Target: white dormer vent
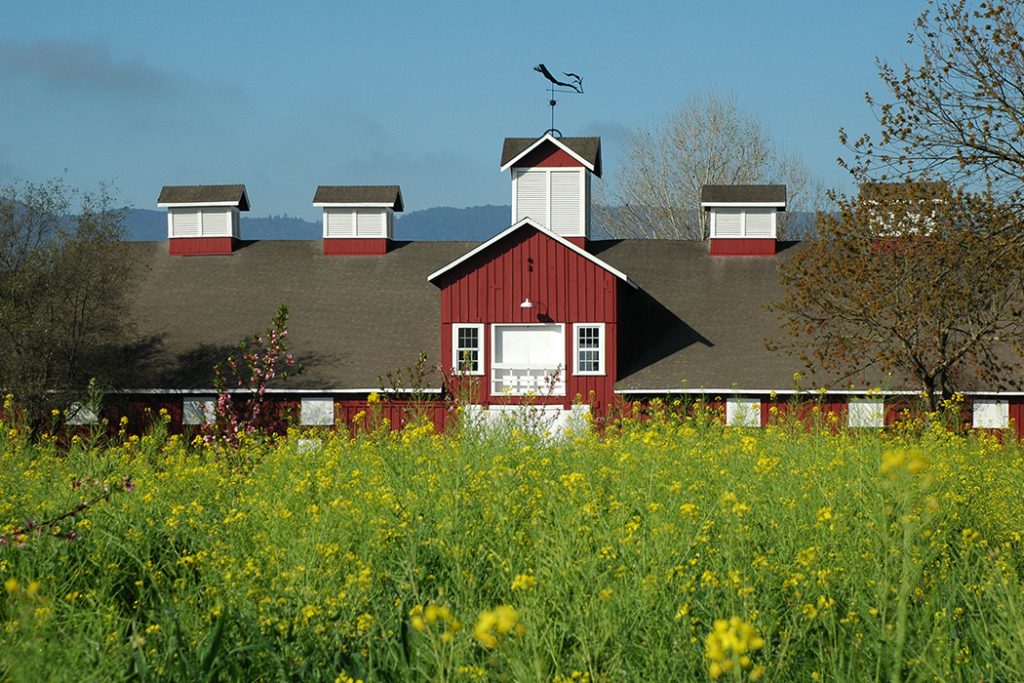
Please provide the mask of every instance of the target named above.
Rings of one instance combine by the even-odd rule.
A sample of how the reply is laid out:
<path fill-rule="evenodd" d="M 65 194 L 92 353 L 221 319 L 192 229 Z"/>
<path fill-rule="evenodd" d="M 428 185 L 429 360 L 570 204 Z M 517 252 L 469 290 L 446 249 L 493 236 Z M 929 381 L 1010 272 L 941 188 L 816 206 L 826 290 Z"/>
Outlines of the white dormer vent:
<path fill-rule="evenodd" d="M 394 231 L 394 213 L 403 211 L 404 206 L 399 185 L 382 186 L 319 186 L 313 200 L 314 206 L 323 208 L 323 227 L 324 253 L 330 255 L 350 254 L 363 255 L 386 253 Z"/>
<path fill-rule="evenodd" d="M 540 138 L 506 138 L 502 156 L 502 170 L 510 170 L 512 182 L 512 224 L 528 219 L 562 237 L 583 242 L 590 236 L 590 215 L 591 175 L 600 176 L 600 138 L 557 138 L 547 134 Z"/>
<path fill-rule="evenodd" d="M 773 255 L 776 251 L 778 213 L 786 209 L 786 185 L 704 185 L 701 194 L 701 208 L 709 212 L 710 240 L 710 254 L 715 255 Z"/>
<path fill-rule="evenodd" d="M 164 186 L 158 199 L 157 207 L 168 208 L 167 226 L 171 255 L 194 255 L 231 253 L 240 234 L 240 212 L 250 210 L 249 200 L 244 185 L 212 185 Z"/>

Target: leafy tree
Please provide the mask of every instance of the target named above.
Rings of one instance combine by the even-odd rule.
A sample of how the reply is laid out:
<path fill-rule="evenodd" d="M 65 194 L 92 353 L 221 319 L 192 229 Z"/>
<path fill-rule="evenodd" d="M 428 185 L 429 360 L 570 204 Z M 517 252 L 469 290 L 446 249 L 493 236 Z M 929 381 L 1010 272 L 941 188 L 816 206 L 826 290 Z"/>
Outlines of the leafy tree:
<path fill-rule="evenodd" d="M 852 160 L 842 162 L 860 178 L 917 177 L 926 172 L 953 180 L 989 186 L 1004 196 L 1024 191 L 1024 0 L 984 2 L 970 8 L 964 0 L 931 0 L 929 7 L 917 20 L 908 42 L 921 48 L 921 63 L 893 66 L 879 60 L 879 73 L 890 98 L 881 103 L 869 94 L 865 97 L 874 110 L 881 130 L 877 137 L 866 134 L 851 143 L 842 129 L 839 137 L 855 154 Z"/>
<path fill-rule="evenodd" d="M 603 228 L 615 237 L 653 237 L 669 239 L 705 239 L 709 233 L 708 215 L 700 209 L 700 193 L 703 185 L 714 184 L 786 183 L 788 190 L 790 211 L 818 209 L 822 195 L 820 183 L 811 177 L 801 160 L 778 150 L 765 129 L 756 119 L 740 111 L 732 98 L 724 99 L 710 93 L 690 100 L 663 123 L 650 128 L 641 128 L 632 133 L 625 161 L 612 189 L 599 203 L 607 206 L 597 217 Z"/>
<path fill-rule="evenodd" d="M 866 370 L 904 375 L 916 381 L 933 410 L 941 399 L 973 383 L 1000 389 L 1019 364 L 1021 317 L 1024 313 L 1024 246 L 1021 242 L 1021 221 L 1012 207 L 997 201 L 991 193 L 973 194 L 939 181 L 867 184 L 856 197 L 838 197 L 838 212 L 818 216 L 818 238 L 809 241 L 781 268 L 780 279 L 786 298 L 772 306 L 792 336 L 790 340 L 772 343 L 795 350 L 809 367 L 849 379 Z"/>
<path fill-rule="evenodd" d="M 84 395 L 90 377 L 108 380 L 117 371 L 111 348 L 127 339 L 126 311 L 135 268 L 124 250 L 123 210 L 114 208 L 113 199 L 103 186 L 96 193 L 81 193 L 58 180 L 39 183 L 23 183 L 0 187 L 0 388 L 11 392 L 34 419 L 52 406 L 62 407 Z"/>

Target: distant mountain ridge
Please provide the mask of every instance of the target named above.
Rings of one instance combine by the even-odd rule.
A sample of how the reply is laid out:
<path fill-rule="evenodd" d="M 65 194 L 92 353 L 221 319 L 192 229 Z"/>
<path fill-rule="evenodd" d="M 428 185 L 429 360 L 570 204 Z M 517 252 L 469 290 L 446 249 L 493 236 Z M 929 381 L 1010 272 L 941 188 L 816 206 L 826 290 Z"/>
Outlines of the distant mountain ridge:
<path fill-rule="evenodd" d="M 396 240 L 425 241 L 484 241 L 510 225 L 511 206 L 484 205 L 464 208 L 438 207 L 396 215 L 395 236 Z M 252 217 L 243 215 L 241 221 L 241 234 L 244 239 L 263 240 L 318 240 L 323 236 L 321 223 L 284 215 Z M 165 211 L 145 209 L 127 209 L 124 223 L 130 241 L 160 241 L 167 238 L 167 219 Z"/>

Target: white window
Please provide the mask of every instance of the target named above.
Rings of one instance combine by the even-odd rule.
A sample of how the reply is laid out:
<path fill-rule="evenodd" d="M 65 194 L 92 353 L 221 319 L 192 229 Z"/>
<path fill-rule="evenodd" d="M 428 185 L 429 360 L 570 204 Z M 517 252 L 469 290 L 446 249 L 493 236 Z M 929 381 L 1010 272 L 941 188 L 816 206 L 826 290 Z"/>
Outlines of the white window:
<path fill-rule="evenodd" d="M 454 372 L 458 374 L 475 375 L 483 375 L 482 353 L 483 345 L 483 325 L 477 324 L 455 324 L 452 330 L 452 344 L 453 354 L 452 367 Z"/>
<path fill-rule="evenodd" d="M 603 323 L 595 323 L 593 324 L 575 324 L 574 329 L 574 359 L 575 363 L 574 372 L 578 375 L 605 375 L 605 327 Z"/>
<path fill-rule="evenodd" d="M 215 410 L 217 399 L 214 397 L 186 397 L 183 401 L 183 425 L 201 425 L 214 422 L 216 418 L 216 414 Z"/>
<path fill-rule="evenodd" d="M 533 168 L 515 170 L 513 178 L 513 222 L 527 218 L 559 235 L 572 237 L 585 235 L 586 221 L 585 201 L 587 196 L 587 184 L 586 175 L 582 169 L 572 168 Z"/>
<path fill-rule="evenodd" d="M 300 416 L 300 424 L 305 425 L 313 425 L 330 426 L 334 424 L 334 400 L 330 397 L 305 397 L 301 399 Z"/>
<path fill-rule="evenodd" d="M 84 425 L 95 425 L 99 422 L 97 414 L 87 406 L 77 402 L 71 404 L 66 412 L 66 424 L 75 426 Z"/>
<path fill-rule="evenodd" d="M 1004 400 L 974 400 L 973 405 L 972 423 L 975 428 L 1004 429 L 1009 426 L 1009 403 Z"/>
<path fill-rule="evenodd" d="M 728 398 L 726 402 L 726 422 L 727 426 L 743 427 L 761 427 L 761 403 L 759 399 L 749 398 Z"/>
<path fill-rule="evenodd" d="M 714 208 L 712 212 L 711 238 L 776 238 L 776 208 Z"/>
<path fill-rule="evenodd" d="M 563 324 L 500 324 L 492 326 L 492 393 L 512 395 L 564 396 L 566 389 L 565 379 L 566 371 L 565 359 L 566 351 L 565 328 Z"/>
<path fill-rule="evenodd" d="M 357 209 L 353 208 L 327 208 L 324 212 L 324 238 L 386 238 L 391 236 L 392 228 L 393 214 L 386 209 L 370 208 Z"/>
<path fill-rule="evenodd" d="M 848 425 L 852 428 L 881 428 L 885 426 L 884 400 L 879 398 L 851 398 L 848 403 Z"/>

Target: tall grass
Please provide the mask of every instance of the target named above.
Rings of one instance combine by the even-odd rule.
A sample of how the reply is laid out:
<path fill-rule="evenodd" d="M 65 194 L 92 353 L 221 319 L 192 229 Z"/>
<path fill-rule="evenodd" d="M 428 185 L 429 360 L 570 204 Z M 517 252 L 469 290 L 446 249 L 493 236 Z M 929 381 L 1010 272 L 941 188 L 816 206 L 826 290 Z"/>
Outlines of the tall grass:
<path fill-rule="evenodd" d="M 247 446 L 247 465 L 159 432 L 103 448 L 78 441 L 66 450 L 49 441 L 30 443 L 14 429 L 0 433 L 0 572 L 0 673 L 11 681 L 67 680 L 540 681 L 830 680 L 1024 680 L 1024 602 L 1021 592 L 1024 462 L 1016 445 L 987 436 L 962 436 L 925 424 L 888 433 L 774 426 L 759 430 L 724 429 L 712 420 L 657 411 L 644 423 L 626 421 L 616 430 L 552 442 L 515 429 L 498 434 L 434 435 L 427 426 L 359 435 L 305 434 Z M 100 499 L 72 518 L 26 530 L 25 520 L 47 521 L 100 493 Z"/>

